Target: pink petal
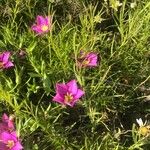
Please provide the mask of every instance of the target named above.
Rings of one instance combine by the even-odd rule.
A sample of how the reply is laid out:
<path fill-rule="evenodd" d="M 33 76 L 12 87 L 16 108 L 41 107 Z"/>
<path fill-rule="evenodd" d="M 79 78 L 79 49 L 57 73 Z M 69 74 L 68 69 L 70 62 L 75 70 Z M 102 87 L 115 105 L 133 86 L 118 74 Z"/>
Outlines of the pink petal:
<path fill-rule="evenodd" d="M 44 32 L 41 30 L 41 26 L 35 25 L 34 24 L 31 28 L 32 30 L 40 34 Z"/>
<path fill-rule="evenodd" d="M 5 52 L 4 51 L 2 60 L 5 64 L 7 62 L 10 56 L 10 52 Z"/>
<path fill-rule="evenodd" d="M 64 97 L 64 94 L 65 96 L 68 91 L 67 86 L 64 84 L 56 84 L 56 93 L 57 93 L 62 97 Z"/>
<path fill-rule="evenodd" d="M 12 129 L 14 129 L 14 125 L 13 120 L 9 119 L 11 118 L 9 117 L 4 113 L 2 117 L 2 123 L 5 127 L 5 128 L 9 130 L 10 129 L 14 130 Z"/>
<path fill-rule="evenodd" d="M 66 84 L 68 87 L 68 91 L 74 95 L 76 94 L 78 89 L 77 85 L 76 80 L 72 80 Z"/>
<path fill-rule="evenodd" d="M 46 24 L 44 25 L 47 25 L 51 26 L 52 22 L 52 17 L 48 16 L 45 18 L 45 20 Z"/>
<path fill-rule="evenodd" d="M 9 68 L 15 65 L 10 61 L 8 61 L 5 65 L 4 63 L 4 68 Z"/>
<path fill-rule="evenodd" d="M 38 26 L 39 24 L 41 26 L 42 25 L 46 25 L 48 20 L 46 19 L 42 16 L 37 16 L 36 21 Z"/>
<path fill-rule="evenodd" d="M 2 121 L 5 122 L 7 120 L 9 120 L 9 118 L 5 112 L 2 117 Z"/>
<path fill-rule="evenodd" d="M 14 128 L 14 125 L 13 121 L 9 120 L 8 124 L 8 128 L 11 130 L 15 129 Z"/>
<path fill-rule="evenodd" d="M 19 150 L 23 149 L 23 148 L 20 142 L 19 141 L 15 143 L 15 146 L 10 150 Z"/>
<path fill-rule="evenodd" d="M 75 104 L 75 102 L 73 102 L 69 103 L 65 102 L 65 105 L 67 105 L 71 107 L 73 107 Z"/>
<path fill-rule="evenodd" d="M 79 89 L 78 88 L 76 95 L 74 95 L 74 99 L 77 100 L 78 99 L 85 94 L 85 92 Z"/>
<path fill-rule="evenodd" d="M 0 150 L 5 150 L 6 148 L 6 144 L 0 141 Z"/>
<path fill-rule="evenodd" d="M 72 102 L 68 103 L 66 101 L 66 105 L 69 105 L 70 107 L 74 107 L 74 105 L 81 99 L 74 99 Z"/>
<path fill-rule="evenodd" d="M 11 135 L 17 138 L 17 134 L 16 131 L 12 131 L 14 132 L 11 132 Z"/>
<path fill-rule="evenodd" d="M 90 60 L 89 64 L 86 66 L 97 66 L 97 61 L 98 57 L 97 54 L 93 53 L 89 53 L 87 57 L 88 60 Z"/>
<path fill-rule="evenodd" d="M 95 54 L 90 54 L 88 57 L 88 59 L 93 60 L 97 60 L 97 55 Z"/>
<path fill-rule="evenodd" d="M 6 124 L 2 123 L 0 123 L 0 134 L 4 131 L 6 130 Z"/>
<path fill-rule="evenodd" d="M 64 103 L 64 98 L 62 97 L 58 94 L 55 94 L 57 95 L 53 97 L 53 101 L 55 101 L 62 104 Z"/>
<path fill-rule="evenodd" d="M 0 142 L 1 140 L 5 143 L 7 143 L 8 140 L 12 140 L 16 142 L 17 141 L 17 137 L 13 135 L 13 134 L 6 131 L 5 131 L 1 133 L 0 136 Z"/>
<path fill-rule="evenodd" d="M 93 58 L 97 58 L 97 54 L 93 52 L 92 52 L 88 53 L 88 55 L 89 59 L 90 57 Z"/>
<path fill-rule="evenodd" d="M 94 66 L 93 67 L 97 66 L 97 62 L 91 61 L 93 62 L 91 62 L 86 66 L 92 66 L 90 67 Z"/>

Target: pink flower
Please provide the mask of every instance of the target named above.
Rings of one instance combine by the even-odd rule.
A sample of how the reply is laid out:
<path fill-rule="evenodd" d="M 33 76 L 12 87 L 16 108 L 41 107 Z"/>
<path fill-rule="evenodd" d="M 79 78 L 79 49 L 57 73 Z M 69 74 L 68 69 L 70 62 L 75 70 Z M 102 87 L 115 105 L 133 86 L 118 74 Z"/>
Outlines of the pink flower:
<path fill-rule="evenodd" d="M 64 105 L 68 105 L 72 107 L 74 106 L 77 101 L 79 101 L 79 98 L 84 95 L 84 91 L 83 91 L 77 87 L 77 85 L 76 80 L 72 80 L 66 84 L 58 84 L 57 82 L 56 87 L 56 94 L 53 99 L 53 101 L 55 101 L 59 103 Z"/>
<path fill-rule="evenodd" d="M 12 133 L 5 131 L 1 133 L 0 134 L 0 150 L 19 150 L 23 149 L 23 148 L 16 134 L 16 132 L 10 132 Z"/>
<path fill-rule="evenodd" d="M 11 67 L 15 65 L 10 61 L 9 62 L 10 52 L 4 52 L 0 54 L 0 70 L 2 67 L 2 69 L 6 68 L 6 69 Z"/>
<path fill-rule="evenodd" d="M 49 32 L 50 29 L 51 31 L 52 21 L 52 17 L 49 16 L 44 18 L 43 16 L 37 16 L 36 20 L 36 24 L 35 24 L 30 28 L 38 34 L 38 35 Z"/>
<path fill-rule="evenodd" d="M 12 131 L 16 128 L 14 126 L 13 117 L 11 116 L 9 117 L 4 113 L 2 117 L 2 122 L 0 124 L 0 133 L 4 131 Z"/>
<path fill-rule="evenodd" d="M 80 57 L 78 59 L 78 66 L 83 67 L 96 67 L 98 64 L 98 54 L 94 53 L 95 52 L 90 52 L 86 53 L 82 51 L 80 53 Z"/>

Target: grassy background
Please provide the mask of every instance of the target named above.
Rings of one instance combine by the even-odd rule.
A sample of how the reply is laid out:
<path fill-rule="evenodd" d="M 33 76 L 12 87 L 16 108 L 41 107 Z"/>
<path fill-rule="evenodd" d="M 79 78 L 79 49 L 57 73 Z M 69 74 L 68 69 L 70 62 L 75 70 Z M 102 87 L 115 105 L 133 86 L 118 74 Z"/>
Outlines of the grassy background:
<path fill-rule="evenodd" d="M 9 114 L 15 114 L 16 127 L 22 141 L 25 150 L 84 150 L 129 150 L 140 149 L 147 150 L 150 148 L 148 137 L 139 137 L 137 133 L 136 119 L 141 117 L 145 120 L 149 120 L 150 104 L 149 98 L 150 70 L 150 4 L 149 0 L 144 0 L 136 1 L 137 5 L 133 10 L 130 6 L 131 1 L 122 0 L 122 6 L 116 9 L 114 0 L 107 1 L 67 0 L 62 1 L 60 0 L 0 0 L 0 51 L 10 50 L 15 67 L 8 70 L 0 70 L 0 113 L 6 112 Z M 72 79 L 76 79 L 81 87 L 82 86 L 86 94 L 78 104 L 73 108 L 63 107 L 56 103 L 52 102 L 52 98 L 55 94 L 55 84 L 58 82 L 67 82 Z M 78 55 L 81 49 L 88 51 L 93 51 L 99 53 L 101 59 L 97 68 L 91 68 L 77 69 L 75 63 Z M 37 15 L 53 15 L 53 27 L 51 32 L 43 36 L 37 36 L 31 31 L 31 27 L 34 22 Z M 19 50 L 24 50 L 27 54 L 23 57 L 19 57 Z"/>

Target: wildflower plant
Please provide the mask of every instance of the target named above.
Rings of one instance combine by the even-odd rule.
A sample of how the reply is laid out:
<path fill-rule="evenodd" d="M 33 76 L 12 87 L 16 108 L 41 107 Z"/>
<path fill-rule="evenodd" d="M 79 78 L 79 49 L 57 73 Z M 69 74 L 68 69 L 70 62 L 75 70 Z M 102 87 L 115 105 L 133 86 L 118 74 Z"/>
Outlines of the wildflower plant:
<path fill-rule="evenodd" d="M 4 113 L 2 117 L 2 122 L 0 122 L 0 149 L 2 150 L 6 149 L 13 150 L 19 150 L 23 149 L 23 148 L 18 137 L 14 127 L 14 123 L 11 117 L 9 117 Z"/>
<path fill-rule="evenodd" d="M 80 98 L 84 95 L 84 91 L 83 91 L 77 87 L 77 85 L 76 80 L 73 80 L 69 81 L 69 82 L 65 84 L 61 83 L 63 84 L 57 83 L 56 86 L 56 94 L 53 99 L 53 101 L 55 101 L 59 103 L 64 105 L 68 105 L 72 107 L 74 106 L 77 101 L 79 101 Z"/>
<path fill-rule="evenodd" d="M 6 131 L 2 131 L 4 132 L 0 133 L 0 149 L 4 149 L 2 150 L 6 149 L 13 150 L 19 150 L 23 149 L 23 148 L 19 141 L 15 132 L 12 132 L 10 133 Z"/>
<path fill-rule="evenodd" d="M 150 4 L 149 0 L 144 0 L 138 1 L 136 7 L 130 6 L 131 2 L 120 0 L 89 1 L 73 0 L 58 1 L 20 0 L 1 0 L 0 3 L 0 104 L 0 114 L 2 117 L 0 120 L 0 149 L 17 150 L 51 150 L 71 150 L 75 149 L 80 150 L 100 150 L 111 149 L 120 150 L 149 149 L 149 125 L 144 123 L 139 118 L 137 121 L 139 125 L 138 128 L 134 123 L 135 128 L 131 135 L 132 122 L 135 122 L 135 118 L 136 114 L 141 114 L 149 119 L 149 100 L 144 98 L 149 96 L 149 51 L 149 42 L 150 28 L 149 24 L 150 16 Z M 15 114 L 15 119 L 10 115 L 5 114 Z M 141 85 L 146 88 L 141 90 Z M 53 14 L 53 22 L 50 14 Z"/>
<path fill-rule="evenodd" d="M 32 25 L 31 29 L 37 33 L 39 35 L 46 33 L 50 31 L 52 26 L 52 17 L 50 16 L 45 17 L 41 16 L 37 16 L 36 19 L 36 24 Z"/>

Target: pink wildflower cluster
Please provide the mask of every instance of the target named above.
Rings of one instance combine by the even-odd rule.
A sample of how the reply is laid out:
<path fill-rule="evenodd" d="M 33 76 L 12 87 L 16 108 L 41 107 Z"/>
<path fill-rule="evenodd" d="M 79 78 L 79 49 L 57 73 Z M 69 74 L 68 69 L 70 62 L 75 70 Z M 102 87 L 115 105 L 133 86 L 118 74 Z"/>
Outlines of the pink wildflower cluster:
<path fill-rule="evenodd" d="M 65 84 L 63 83 L 59 84 L 58 82 L 56 85 L 56 94 L 53 98 L 53 101 L 57 102 L 63 105 L 68 105 L 72 107 L 74 106 L 77 101 L 79 101 L 79 97 L 80 98 L 86 93 L 83 90 L 79 89 L 77 85 L 76 80 L 71 80 L 71 81 Z M 95 52 L 90 52 L 86 53 L 82 51 L 81 50 L 80 55 L 77 60 L 77 66 L 80 67 L 96 67 L 98 64 L 98 54 L 94 53 Z"/>
<path fill-rule="evenodd" d="M 22 150 L 23 148 L 16 133 L 14 125 L 13 118 L 11 116 L 9 117 L 4 113 L 1 120 L 0 125 L 0 150 Z"/>
<path fill-rule="evenodd" d="M 83 96 L 85 92 L 82 90 L 78 88 L 76 80 L 71 80 L 71 81 L 65 84 L 63 83 L 57 83 L 56 86 L 56 94 L 53 98 L 53 101 L 57 102 L 63 105 L 68 105 L 72 107 L 73 107 L 78 100 Z M 38 15 L 36 18 L 36 23 L 32 25 L 31 29 L 37 33 L 37 35 L 40 35 L 46 33 L 50 31 L 52 27 L 52 17 L 50 16 L 45 17 L 41 16 Z M 96 67 L 98 64 L 98 54 L 97 54 L 94 52 L 87 52 L 81 51 L 80 54 L 77 59 L 77 66 L 80 67 Z M 14 64 L 9 60 L 10 54 L 10 52 L 5 52 L 1 54 L 0 55 L 0 69 L 3 68 L 8 68 L 14 66 Z M 14 128 L 12 123 L 11 122 L 11 121 L 8 117 L 7 119 L 7 126 L 5 126 L 7 129 L 13 128 Z M 1 131 L 1 135 L 3 135 L 3 131 L 7 132 L 6 131 L 4 128 L 5 121 L 4 120 L 6 119 L 2 119 L 1 127 L 0 131 Z M 25 52 L 21 50 L 19 54 L 19 56 L 21 56 L 25 55 Z M 10 136 L 12 136 L 16 138 L 16 136 L 14 136 L 14 132 L 11 132 L 11 134 L 8 133 L 8 130 L 7 133 Z M 1 136 L 1 138 L 4 137 L 4 136 Z M 5 115 L 4 115 L 5 117 L 7 116 Z M 4 140 L 5 142 L 5 137 Z M 0 142 L 2 143 L 1 140 Z"/>
<path fill-rule="evenodd" d="M 59 84 L 58 82 L 56 85 L 56 94 L 53 98 L 53 102 L 54 101 L 66 106 L 67 105 L 71 106 L 72 107 L 74 106 L 77 101 L 79 101 L 79 99 L 86 93 L 83 90 L 79 89 L 77 85 L 76 80 L 72 80 L 65 84 L 63 83 Z M 98 64 L 98 54 L 94 53 L 95 52 L 90 52 L 86 53 L 82 51 L 81 50 L 80 55 L 77 60 L 77 66 L 80 67 L 96 67 Z"/>

